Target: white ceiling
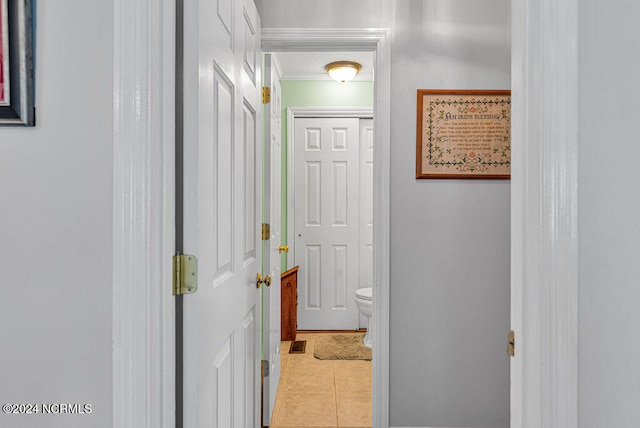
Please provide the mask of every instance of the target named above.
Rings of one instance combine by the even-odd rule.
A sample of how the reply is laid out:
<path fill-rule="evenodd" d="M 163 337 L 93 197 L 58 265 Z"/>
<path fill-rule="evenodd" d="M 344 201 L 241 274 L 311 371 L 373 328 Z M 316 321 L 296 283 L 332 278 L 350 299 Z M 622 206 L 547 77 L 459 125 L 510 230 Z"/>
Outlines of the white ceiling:
<path fill-rule="evenodd" d="M 353 80 L 362 80 L 373 81 L 373 52 L 279 52 L 275 54 L 281 67 L 283 80 L 331 80 L 324 68 L 326 64 L 336 61 L 354 61 L 360 63 L 362 66 L 361 72 Z"/>

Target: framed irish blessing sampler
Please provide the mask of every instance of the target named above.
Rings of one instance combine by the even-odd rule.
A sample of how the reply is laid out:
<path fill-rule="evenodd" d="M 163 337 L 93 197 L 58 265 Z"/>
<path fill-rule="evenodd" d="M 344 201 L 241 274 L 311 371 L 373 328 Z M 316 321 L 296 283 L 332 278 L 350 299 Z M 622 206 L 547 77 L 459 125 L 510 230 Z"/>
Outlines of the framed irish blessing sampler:
<path fill-rule="evenodd" d="M 471 178 L 504 179 L 510 178 L 511 144 L 510 131 L 511 127 L 510 90 L 417 90 L 416 178 L 421 179 L 444 178 Z"/>

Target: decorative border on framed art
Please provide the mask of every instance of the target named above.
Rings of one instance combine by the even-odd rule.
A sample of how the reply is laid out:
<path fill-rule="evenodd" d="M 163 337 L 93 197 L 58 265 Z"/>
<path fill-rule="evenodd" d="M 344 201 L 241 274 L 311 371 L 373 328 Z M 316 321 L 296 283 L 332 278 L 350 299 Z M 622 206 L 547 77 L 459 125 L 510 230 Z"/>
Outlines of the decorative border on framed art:
<path fill-rule="evenodd" d="M 469 178 L 510 179 L 511 149 L 511 99 L 509 90 L 429 90 L 419 89 L 417 96 L 416 179 L 448 178 Z"/>
<path fill-rule="evenodd" d="M 18 125 L 35 126 L 34 96 L 33 37 L 32 0 L 0 0 L 0 125 Z"/>

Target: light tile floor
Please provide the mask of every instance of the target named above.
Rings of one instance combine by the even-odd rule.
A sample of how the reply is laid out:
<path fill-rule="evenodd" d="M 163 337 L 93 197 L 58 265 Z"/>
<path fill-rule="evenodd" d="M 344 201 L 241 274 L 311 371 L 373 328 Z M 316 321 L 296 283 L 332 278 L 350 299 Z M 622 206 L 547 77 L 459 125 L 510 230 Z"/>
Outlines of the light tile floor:
<path fill-rule="evenodd" d="M 275 407 L 270 428 L 299 427 L 327 428 L 332 427 L 371 427 L 372 405 L 371 361 L 351 360 L 318 360 L 313 355 L 316 338 L 322 335 L 329 335 L 333 333 L 298 333 L 295 340 L 307 340 L 305 354 L 288 354 L 291 341 L 281 342 L 281 378 L 276 398 Z"/>

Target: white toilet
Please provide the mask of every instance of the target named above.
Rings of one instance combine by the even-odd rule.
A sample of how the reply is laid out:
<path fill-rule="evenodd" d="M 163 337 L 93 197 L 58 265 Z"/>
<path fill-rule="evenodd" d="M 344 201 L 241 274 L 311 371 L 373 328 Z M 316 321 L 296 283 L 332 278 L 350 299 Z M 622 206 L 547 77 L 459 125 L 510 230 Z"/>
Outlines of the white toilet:
<path fill-rule="evenodd" d="M 372 288 L 370 287 L 368 288 L 361 288 L 356 290 L 355 295 L 355 299 L 356 305 L 360 313 L 367 318 L 367 331 L 364 337 L 363 342 L 364 345 L 369 348 L 372 348 L 372 322 L 371 322 L 373 310 L 372 303 Z"/>

